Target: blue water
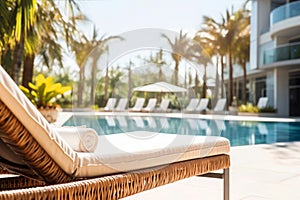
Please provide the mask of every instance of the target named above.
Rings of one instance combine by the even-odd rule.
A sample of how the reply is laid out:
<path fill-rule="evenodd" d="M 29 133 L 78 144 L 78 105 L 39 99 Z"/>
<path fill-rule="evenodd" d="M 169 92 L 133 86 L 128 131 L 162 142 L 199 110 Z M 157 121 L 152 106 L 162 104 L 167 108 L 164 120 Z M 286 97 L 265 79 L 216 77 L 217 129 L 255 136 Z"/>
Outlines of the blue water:
<path fill-rule="evenodd" d="M 98 133 L 103 135 L 142 130 L 174 134 L 197 135 L 209 135 L 222 136 L 227 138 L 231 141 L 231 146 L 236 146 L 260 144 L 270 144 L 280 142 L 285 142 L 300 141 L 300 122 L 265 122 L 243 121 L 210 120 L 186 118 L 147 117 L 117 116 L 90 116 L 74 115 L 63 125 L 68 126 L 78 126 L 85 125 L 88 127 L 94 128 Z"/>

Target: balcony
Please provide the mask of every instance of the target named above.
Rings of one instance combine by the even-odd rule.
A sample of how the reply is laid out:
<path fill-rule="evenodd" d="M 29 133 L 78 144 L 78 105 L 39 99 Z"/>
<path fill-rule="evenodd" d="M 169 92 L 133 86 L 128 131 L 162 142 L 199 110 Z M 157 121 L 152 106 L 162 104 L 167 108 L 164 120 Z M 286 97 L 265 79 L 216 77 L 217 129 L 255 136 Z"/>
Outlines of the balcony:
<path fill-rule="evenodd" d="M 290 3 L 279 7 L 275 9 L 271 12 L 271 23 L 272 25 L 279 22 L 293 17 L 300 16 L 300 1 L 295 1 L 297 2 Z"/>
<path fill-rule="evenodd" d="M 300 59 L 300 43 L 291 43 L 293 44 L 289 44 L 277 47 L 273 49 L 271 49 L 264 51 L 263 63 L 264 65 L 274 63 L 274 62 L 285 61 L 296 59 Z"/>

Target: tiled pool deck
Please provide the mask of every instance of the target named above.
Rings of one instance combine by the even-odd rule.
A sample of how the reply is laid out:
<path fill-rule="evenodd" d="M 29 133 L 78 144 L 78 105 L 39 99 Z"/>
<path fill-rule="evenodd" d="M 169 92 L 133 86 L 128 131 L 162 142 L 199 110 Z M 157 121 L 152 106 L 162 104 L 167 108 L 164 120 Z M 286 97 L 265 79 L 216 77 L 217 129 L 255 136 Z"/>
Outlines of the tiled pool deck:
<path fill-rule="evenodd" d="M 289 199 L 293 200 L 300 199 L 300 142 L 295 142 L 291 143 L 282 143 L 266 145 L 260 145 L 233 147 L 231 149 L 230 190 L 230 199 L 235 200 L 258 200 L 262 199 L 279 200 Z M 198 177 L 193 177 L 188 179 L 183 180 L 147 191 L 125 198 L 127 200 L 140 200 L 167 199 L 178 200 L 187 199 L 192 200 L 196 199 L 211 200 L 222 200 L 223 184 L 222 180 L 218 179 Z M 299 119 L 267 118 L 259 118 L 259 120 L 276 121 L 299 121 Z M 219 116 L 221 118 L 236 120 L 242 119 L 240 116 Z M 206 115 L 201 117 L 207 118 L 214 117 L 219 117 Z M 188 115 L 194 117 L 199 117 L 198 115 Z M 248 118 L 241 117 L 245 119 L 253 120 L 254 119 Z M 64 114 L 63 116 L 67 117 L 69 114 Z"/>

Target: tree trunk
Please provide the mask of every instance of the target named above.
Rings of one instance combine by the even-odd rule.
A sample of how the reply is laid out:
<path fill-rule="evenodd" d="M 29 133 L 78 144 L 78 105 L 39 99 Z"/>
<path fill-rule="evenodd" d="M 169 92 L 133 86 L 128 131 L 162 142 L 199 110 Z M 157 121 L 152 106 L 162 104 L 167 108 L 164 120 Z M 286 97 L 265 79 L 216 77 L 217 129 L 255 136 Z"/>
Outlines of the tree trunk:
<path fill-rule="evenodd" d="M 174 76 L 174 84 L 177 85 L 178 85 L 178 79 L 179 65 L 179 61 L 177 60 L 175 60 Z"/>
<path fill-rule="evenodd" d="M 206 67 L 208 66 L 204 65 L 204 69 L 203 80 L 203 86 L 201 98 L 206 98 L 207 83 L 206 82 L 206 75 L 207 71 L 206 73 Z"/>
<path fill-rule="evenodd" d="M 78 90 L 77 93 L 77 106 L 80 107 L 82 105 L 83 99 L 84 82 L 84 67 L 82 66 L 80 67 L 79 76 Z"/>
<path fill-rule="evenodd" d="M 131 70 L 131 66 L 129 66 L 128 71 L 128 96 L 127 97 L 129 101 L 131 99 L 132 87 L 132 83 Z"/>
<path fill-rule="evenodd" d="M 104 102 L 107 102 L 109 94 L 108 93 L 109 80 L 109 76 L 108 72 L 109 74 L 108 65 L 106 68 L 105 78 L 105 82 L 104 91 L 105 91 L 104 96 Z"/>
<path fill-rule="evenodd" d="M 95 59 L 92 64 L 91 77 L 91 83 L 90 98 L 90 105 L 95 105 L 95 79 L 96 71 L 97 63 Z"/>
<path fill-rule="evenodd" d="M 20 77 L 21 67 L 23 59 L 23 55 L 24 49 L 23 51 L 24 45 L 24 39 L 22 35 L 21 38 L 20 42 L 16 44 L 14 51 L 13 58 L 13 62 L 12 77 L 14 81 L 15 81 L 17 85 L 19 85 Z"/>
<path fill-rule="evenodd" d="M 220 83 L 221 87 L 221 98 L 224 98 L 225 94 L 224 96 L 224 70 L 225 66 L 224 61 L 224 57 L 222 54 L 221 59 L 221 85 Z"/>
<path fill-rule="evenodd" d="M 217 56 L 216 68 L 215 81 L 215 87 L 213 96 L 212 100 L 212 104 L 215 105 L 216 103 L 217 98 L 218 100 L 219 94 L 219 90 L 220 88 L 219 89 L 220 85 L 222 90 L 223 86 L 223 85 L 218 82 L 220 82 L 219 80 L 219 76 L 218 72 L 219 60 Z"/>
<path fill-rule="evenodd" d="M 34 63 L 35 55 L 29 55 L 25 57 L 24 62 L 22 78 L 22 85 L 27 88 L 28 88 L 28 83 L 31 82 L 32 82 L 33 73 L 34 67 Z"/>
<path fill-rule="evenodd" d="M 198 88 L 199 82 L 198 75 L 196 72 L 195 77 L 195 89 L 194 87 L 195 96 L 198 97 L 198 90 L 199 86 Z"/>
<path fill-rule="evenodd" d="M 242 63 L 243 71 L 243 91 L 242 93 L 243 97 L 242 95 L 243 99 L 243 103 L 246 104 L 247 102 L 247 96 L 246 94 L 247 90 L 246 86 L 247 82 L 247 75 L 246 62 L 244 62 Z"/>
<path fill-rule="evenodd" d="M 228 105 L 231 106 L 233 98 L 233 68 L 232 57 L 232 53 L 230 49 L 229 52 L 229 98 Z"/>

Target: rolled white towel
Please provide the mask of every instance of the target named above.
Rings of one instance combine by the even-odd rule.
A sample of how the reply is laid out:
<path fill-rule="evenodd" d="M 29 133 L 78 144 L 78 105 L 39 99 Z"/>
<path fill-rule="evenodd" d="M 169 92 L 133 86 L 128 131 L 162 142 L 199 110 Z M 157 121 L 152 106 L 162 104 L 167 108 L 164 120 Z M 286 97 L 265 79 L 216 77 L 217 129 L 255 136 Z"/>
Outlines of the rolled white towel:
<path fill-rule="evenodd" d="M 55 129 L 58 133 L 71 147 L 74 151 L 83 152 L 94 152 L 97 146 L 98 142 L 98 137 L 97 133 L 94 129 L 90 128 L 82 127 L 61 127 L 59 128 L 55 128 Z"/>

